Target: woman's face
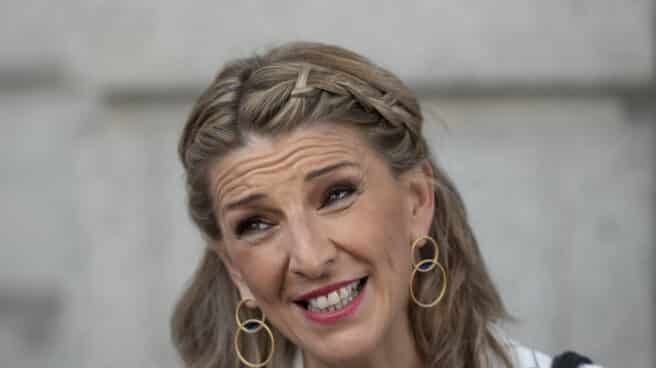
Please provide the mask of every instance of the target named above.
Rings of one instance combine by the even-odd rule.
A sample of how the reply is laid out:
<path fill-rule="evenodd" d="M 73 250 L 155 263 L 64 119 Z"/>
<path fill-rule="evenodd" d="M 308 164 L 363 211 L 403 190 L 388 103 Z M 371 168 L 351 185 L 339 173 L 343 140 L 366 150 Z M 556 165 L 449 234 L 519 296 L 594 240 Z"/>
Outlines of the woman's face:
<path fill-rule="evenodd" d="M 276 138 L 253 136 L 247 145 L 232 152 L 211 170 L 214 203 L 223 237 L 217 248 L 243 298 L 252 297 L 273 325 L 311 357 L 324 361 L 348 361 L 360 358 L 386 346 L 400 346 L 397 340 L 411 338 L 407 315 L 411 266 L 410 244 L 414 238 L 427 234 L 433 211 L 433 192 L 429 179 L 430 167 L 427 163 L 396 178 L 383 161 L 352 129 L 333 124 L 323 124 L 300 129 Z"/>

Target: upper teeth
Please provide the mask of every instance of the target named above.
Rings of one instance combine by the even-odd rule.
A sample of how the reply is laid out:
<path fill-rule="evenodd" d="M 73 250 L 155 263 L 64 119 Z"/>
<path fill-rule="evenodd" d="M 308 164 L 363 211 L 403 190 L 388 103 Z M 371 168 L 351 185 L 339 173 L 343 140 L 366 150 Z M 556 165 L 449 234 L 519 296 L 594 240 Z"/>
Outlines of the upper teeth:
<path fill-rule="evenodd" d="M 358 289 L 359 279 L 345 286 L 333 291 L 326 295 L 319 296 L 314 298 L 307 299 L 310 310 L 327 310 L 329 311 L 341 308 L 352 300 L 358 293 Z"/>

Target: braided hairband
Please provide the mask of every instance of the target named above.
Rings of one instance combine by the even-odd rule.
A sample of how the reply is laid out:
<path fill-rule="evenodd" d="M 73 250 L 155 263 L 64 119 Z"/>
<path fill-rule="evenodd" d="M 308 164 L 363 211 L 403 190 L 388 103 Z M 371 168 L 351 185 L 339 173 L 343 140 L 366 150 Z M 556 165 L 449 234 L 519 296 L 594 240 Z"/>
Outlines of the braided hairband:
<path fill-rule="evenodd" d="M 301 69 L 299 73 L 296 81 L 295 86 L 291 93 L 291 97 L 299 97 L 311 92 L 314 91 L 314 87 L 306 85 L 312 65 L 308 64 L 304 64 Z"/>
<path fill-rule="evenodd" d="M 343 81 L 335 81 L 335 87 L 331 88 L 323 85 L 312 86 L 308 85 L 308 79 L 312 68 L 322 69 L 311 64 L 303 63 L 299 72 L 293 89 L 290 94 L 292 98 L 302 97 L 321 90 L 340 95 L 353 97 L 356 100 L 372 108 L 382 115 L 384 119 L 394 125 L 403 127 L 411 131 L 415 130 L 404 120 L 411 119 L 410 114 L 405 107 L 401 105 L 396 97 L 389 92 L 385 92 L 379 97 L 365 96 L 355 89 L 350 84 Z M 351 77 L 359 80 L 356 76 Z M 365 83 L 363 80 L 359 82 Z"/>
<path fill-rule="evenodd" d="M 291 92 L 291 97 L 299 97 L 314 92 L 318 89 L 323 89 L 320 87 L 310 86 L 307 84 L 310 72 L 313 67 L 311 64 L 303 64 L 296 80 L 294 88 Z M 357 96 L 357 93 L 343 83 L 337 82 L 339 88 L 335 89 L 330 89 L 329 92 L 344 95 L 351 95 L 355 97 L 365 97 L 363 96 Z M 392 94 L 385 92 L 380 99 L 383 103 L 391 107 L 399 102 Z"/>

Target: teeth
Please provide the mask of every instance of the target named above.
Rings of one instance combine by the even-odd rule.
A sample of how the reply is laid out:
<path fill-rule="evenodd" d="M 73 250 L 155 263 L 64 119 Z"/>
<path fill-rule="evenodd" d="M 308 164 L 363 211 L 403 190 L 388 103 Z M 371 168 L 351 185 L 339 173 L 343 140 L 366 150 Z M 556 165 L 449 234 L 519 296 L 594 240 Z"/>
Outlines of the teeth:
<path fill-rule="evenodd" d="M 359 293 L 358 286 L 359 281 L 355 281 L 339 289 L 333 291 L 326 295 L 313 298 L 307 300 L 309 309 L 316 312 L 330 312 L 341 309 L 351 302 L 357 295 Z"/>
<path fill-rule="evenodd" d="M 331 305 L 335 305 L 339 303 L 340 299 L 340 297 L 336 291 L 334 291 L 328 294 L 328 303 Z"/>
<path fill-rule="evenodd" d="M 316 297 L 317 303 L 317 308 L 321 309 L 325 309 L 328 305 L 328 300 L 326 296 L 321 296 L 317 298 Z"/>
<path fill-rule="evenodd" d="M 346 299 L 349 295 L 349 290 L 346 289 L 348 288 L 343 288 L 339 289 L 339 297 Z"/>

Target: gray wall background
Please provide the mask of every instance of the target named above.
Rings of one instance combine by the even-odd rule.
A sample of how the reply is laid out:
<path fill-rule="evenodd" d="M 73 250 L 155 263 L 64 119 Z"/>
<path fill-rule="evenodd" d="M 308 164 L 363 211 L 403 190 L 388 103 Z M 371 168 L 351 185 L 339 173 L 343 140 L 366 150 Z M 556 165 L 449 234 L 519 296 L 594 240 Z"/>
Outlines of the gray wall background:
<path fill-rule="evenodd" d="M 550 353 L 575 348 L 607 366 L 655 367 L 656 250 L 654 246 L 656 127 L 656 4 L 649 0 L 455 1 L 377 2 L 225 1 L 66 1 L 52 2 L 6 0 L 0 3 L 0 204 L 0 365 L 8 367 L 181 367 L 168 339 L 168 319 L 174 302 L 194 268 L 203 245 L 185 215 L 182 172 L 175 155 L 175 143 L 192 102 L 224 61 L 290 40 L 305 39 L 334 43 L 355 49 L 396 72 L 416 90 L 422 99 L 428 134 L 436 155 L 460 187 L 489 266 L 508 306 L 518 322 L 505 326 L 520 341 Z"/>

